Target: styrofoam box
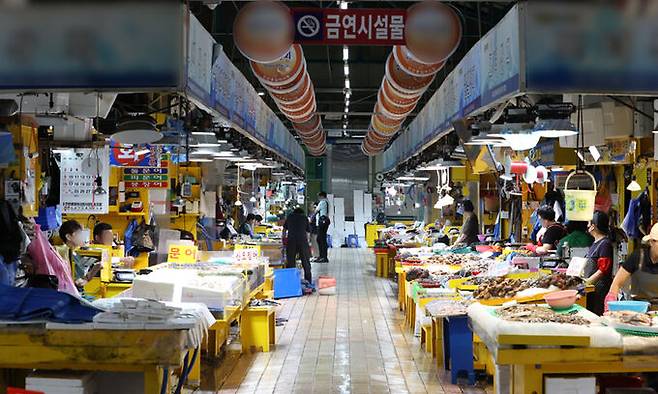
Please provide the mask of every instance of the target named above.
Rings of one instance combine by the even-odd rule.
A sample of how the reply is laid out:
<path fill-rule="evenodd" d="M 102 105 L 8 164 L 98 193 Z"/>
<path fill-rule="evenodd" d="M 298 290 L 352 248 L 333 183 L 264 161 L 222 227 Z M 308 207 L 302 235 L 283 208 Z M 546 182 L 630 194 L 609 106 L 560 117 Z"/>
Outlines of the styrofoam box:
<path fill-rule="evenodd" d="M 26 390 L 40 391 L 46 394 L 93 394 L 95 386 L 95 381 L 92 373 L 87 373 L 73 372 L 65 373 L 45 371 L 38 371 L 26 378 Z"/>
<path fill-rule="evenodd" d="M 224 290 L 213 290 L 202 288 L 187 286 L 182 286 L 181 298 L 181 302 L 203 303 L 210 309 L 218 309 L 222 310 L 226 307 L 227 300 L 230 296 L 228 291 Z"/>
<path fill-rule="evenodd" d="M 561 378 L 554 377 L 548 378 L 545 378 L 545 394 L 596 394 L 596 377 Z"/>
<path fill-rule="evenodd" d="M 138 276 L 134 279 L 132 288 L 133 292 L 133 297 L 150 299 L 160 301 L 175 301 L 176 291 L 176 283 L 159 282 L 146 278 L 142 279 Z"/>

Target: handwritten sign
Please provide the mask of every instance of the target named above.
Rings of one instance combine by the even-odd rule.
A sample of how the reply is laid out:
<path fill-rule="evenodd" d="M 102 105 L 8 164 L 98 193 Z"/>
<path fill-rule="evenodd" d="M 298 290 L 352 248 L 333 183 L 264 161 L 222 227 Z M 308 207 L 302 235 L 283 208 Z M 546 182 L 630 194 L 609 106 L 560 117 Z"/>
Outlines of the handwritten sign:
<path fill-rule="evenodd" d="M 182 245 L 170 244 L 168 250 L 168 257 L 167 261 L 174 263 L 196 263 L 197 246 L 187 245 Z"/>

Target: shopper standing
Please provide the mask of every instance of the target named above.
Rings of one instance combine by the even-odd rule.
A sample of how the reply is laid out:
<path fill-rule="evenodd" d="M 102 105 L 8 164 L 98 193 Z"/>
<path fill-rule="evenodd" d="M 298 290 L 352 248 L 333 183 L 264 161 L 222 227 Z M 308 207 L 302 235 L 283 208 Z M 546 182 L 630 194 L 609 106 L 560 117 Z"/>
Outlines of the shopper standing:
<path fill-rule="evenodd" d="M 311 254 L 312 256 L 311 261 L 315 261 L 319 256 L 319 248 L 317 240 L 317 233 L 318 235 L 317 226 L 317 222 L 316 217 L 317 215 L 316 210 L 317 206 L 317 202 L 312 204 L 312 210 L 313 214 L 309 218 L 310 227 L 311 233 L 310 231 L 311 247 Z"/>
<path fill-rule="evenodd" d="M 609 218 L 607 214 L 600 211 L 596 211 L 588 227 L 588 231 L 594 239 L 594 242 L 586 255 L 587 261 L 584 272 L 584 275 L 588 283 L 595 285 L 595 291 L 591 293 L 587 294 L 587 308 L 598 315 L 602 315 L 604 311 L 604 300 L 610 289 L 612 281 L 613 246 L 611 241 L 608 237 L 609 229 Z"/>
<path fill-rule="evenodd" d="M 312 283 L 312 278 L 310 260 L 309 238 L 310 228 L 309 220 L 301 208 L 296 208 L 287 218 L 284 224 L 282 236 L 286 247 L 286 256 L 287 254 L 286 268 L 295 268 L 297 256 L 301 259 L 304 272 L 304 277 L 307 282 Z"/>
<path fill-rule="evenodd" d="M 327 254 L 328 253 L 327 234 L 330 223 L 330 220 L 328 216 L 328 204 L 326 192 L 323 191 L 317 194 L 319 200 L 316 209 L 316 220 L 318 235 L 317 233 L 317 238 L 319 253 L 318 263 L 329 263 Z"/>

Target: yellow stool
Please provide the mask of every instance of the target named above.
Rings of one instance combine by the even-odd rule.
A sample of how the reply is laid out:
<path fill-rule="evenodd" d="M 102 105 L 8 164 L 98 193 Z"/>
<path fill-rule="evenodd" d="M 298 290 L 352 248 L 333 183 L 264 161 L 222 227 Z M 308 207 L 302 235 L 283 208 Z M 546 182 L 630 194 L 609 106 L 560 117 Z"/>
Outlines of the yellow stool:
<path fill-rule="evenodd" d="M 258 351 L 262 349 L 263 352 L 270 352 L 270 346 L 275 344 L 275 310 L 271 307 L 248 307 L 242 312 L 240 324 L 240 336 L 243 352 L 254 350 Z"/>

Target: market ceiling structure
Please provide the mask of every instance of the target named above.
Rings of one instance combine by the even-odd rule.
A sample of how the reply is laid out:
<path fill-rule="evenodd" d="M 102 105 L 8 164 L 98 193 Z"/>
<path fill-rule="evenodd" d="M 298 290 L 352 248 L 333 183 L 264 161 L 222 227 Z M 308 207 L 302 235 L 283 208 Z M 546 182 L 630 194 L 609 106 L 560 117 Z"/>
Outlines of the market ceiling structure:
<path fill-rule="evenodd" d="M 343 46 L 303 45 L 308 70 L 315 88 L 318 112 L 322 117 L 322 123 L 329 136 L 329 141 L 341 143 L 360 143 L 367 132 L 385 69 L 384 63 L 391 50 L 391 46 L 349 46 L 348 61 L 344 61 Z M 411 121 L 466 53 L 484 34 L 497 24 L 515 2 L 507 1 L 456 1 L 450 3 L 462 18 L 463 36 L 458 49 L 447 61 L 421 99 L 416 109 L 407 117 L 402 129 Z M 248 61 L 235 46 L 233 35 L 233 22 L 239 9 L 247 3 L 241 1 L 205 2 L 192 4 L 192 11 L 223 48 L 228 57 L 259 92 L 266 92 L 253 74 Z M 348 8 L 407 8 L 415 3 L 410 1 L 348 1 Z M 297 1 L 284 3 L 289 7 L 339 8 L 339 1 Z M 262 97 L 272 109 L 289 128 L 294 133 L 291 123 L 277 107 L 269 95 L 265 94 Z M 345 63 L 349 68 L 350 91 L 349 106 L 345 106 Z M 212 3 L 211 7 L 205 6 Z"/>

